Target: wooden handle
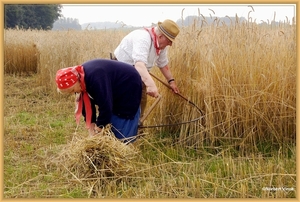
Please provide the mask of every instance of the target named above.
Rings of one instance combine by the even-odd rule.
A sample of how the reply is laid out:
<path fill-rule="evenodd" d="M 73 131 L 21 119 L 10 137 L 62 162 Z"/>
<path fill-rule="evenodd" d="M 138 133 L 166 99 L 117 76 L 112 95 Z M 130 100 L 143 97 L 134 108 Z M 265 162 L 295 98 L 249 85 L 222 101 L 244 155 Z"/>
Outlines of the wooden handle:
<path fill-rule="evenodd" d="M 161 99 L 162 96 L 160 94 L 156 99 L 155 101 L 150 107 L 144 114 L 143 117 L 140 118 L 140 124 L 144 121 L 151 112 Z"/>

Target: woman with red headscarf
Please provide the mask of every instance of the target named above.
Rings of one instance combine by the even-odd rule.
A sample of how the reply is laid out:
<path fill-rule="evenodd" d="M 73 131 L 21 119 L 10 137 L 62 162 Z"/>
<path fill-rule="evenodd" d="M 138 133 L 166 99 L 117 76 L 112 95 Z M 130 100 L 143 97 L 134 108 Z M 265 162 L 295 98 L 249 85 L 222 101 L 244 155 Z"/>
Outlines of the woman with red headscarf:
<path fill-rule="evenodd" d="M 112 131 L 118 139 L 122 139 L 126 142 L 133 142 L 137 134 L 139 118 L 140 118 L 140 106 L 142 90 L 142 82 L 141 77 L 135 68 L 128 64 L 112 60 L 102 59 L 94 59 L 77 66 L 65 68 L 58 70 L 56 74 L 56 82 L 58 91 L 64 93 L 74 93 L 79 94 L 77 102 L 78 104 L 76 111 L 76 121 L 79 125 L 80 116 L 83 115 L 87 127 L 89 131 L 89 135 L 93 136 L 108 124 L 112 124 Z M 96 110 L 96 106 L 98 106 L 98 117 Z"/>

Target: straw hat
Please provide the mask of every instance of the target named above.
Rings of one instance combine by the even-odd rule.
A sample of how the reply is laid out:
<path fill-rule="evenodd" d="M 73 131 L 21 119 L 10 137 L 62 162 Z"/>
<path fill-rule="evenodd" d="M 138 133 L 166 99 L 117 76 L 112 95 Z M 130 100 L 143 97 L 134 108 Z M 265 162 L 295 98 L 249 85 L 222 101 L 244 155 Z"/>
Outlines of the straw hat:
<path fill-rule="evenodd" d="M 167 19 L 166 20 L 162 22 L 158 22 L 158 27 L 161 32 L 170 40 L 173 42 L 174 41 L 176 36 L 177 36 L 179 32 L 179 28 L 177 24 L 174 21 Z"/>

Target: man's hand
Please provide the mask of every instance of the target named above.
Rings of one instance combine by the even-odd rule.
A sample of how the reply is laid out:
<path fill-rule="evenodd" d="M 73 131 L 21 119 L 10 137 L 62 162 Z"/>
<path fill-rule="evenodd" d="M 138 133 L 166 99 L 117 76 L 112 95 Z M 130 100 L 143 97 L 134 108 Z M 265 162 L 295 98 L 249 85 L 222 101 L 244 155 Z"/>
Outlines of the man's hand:
<path fill-rule="evenodd" d="M 146 89 L 147 92 L 146 93 L 151 96 L 157 98 L 159 95 L 158 90 L 156 86 L 148 86 Z"/>
<path fill-rule="evenodd" d="M 169 83 L 170 86 L 174 93 L 179 93 L 179 90 L 175 82 L 176 81 L 173 81 Z"/>
<path fill-rule="evenodd" d="M 159 96 L 158 89 L 154 81 L 150 75 L 144 63 L 142 62 L 136 62 L 135 65 L 136 70 L 138 71 L 140 75 L 142 80 L 146 87 L 146 93 L 151 96 L 157 98 Z"/>
<path fill-rule="evenodd" d="M 168 82 L 168 83 L 170 87 L 173 91 L 175 93 L 179 93 L 179 89 L 177 87 L 176 83 L 168 65 L 167 65 L 162 68 L 160 68 L 160 70 Z"/>

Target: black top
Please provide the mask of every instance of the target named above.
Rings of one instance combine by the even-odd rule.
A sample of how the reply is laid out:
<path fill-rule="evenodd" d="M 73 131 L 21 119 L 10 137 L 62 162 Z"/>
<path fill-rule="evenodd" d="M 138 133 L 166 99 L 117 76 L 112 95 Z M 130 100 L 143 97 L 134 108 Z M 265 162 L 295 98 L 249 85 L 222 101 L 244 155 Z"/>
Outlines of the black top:
<path fill-rule="evenodd" d="M 133 119 L 140 105 L 142 89 L 142 80 L 137 70 L 132 66 L 128 64 L 113 60 L 103 59 L 96 59 L 83 63 L 82 65 L 84 69 L 85 75 L 86 90 L 91 98 L 92 114 L 92 123 L 96 123 L 99 126 L 104 126 L 110 122 L 112 114 L 113 114 L 125 119 Z M 96 114 L 96 104 L 98 107 L 98 117 Z M 83 115 L 85 118 L 85 111 L 83 108 Z"/>

